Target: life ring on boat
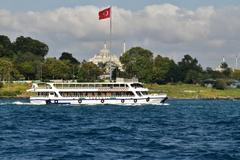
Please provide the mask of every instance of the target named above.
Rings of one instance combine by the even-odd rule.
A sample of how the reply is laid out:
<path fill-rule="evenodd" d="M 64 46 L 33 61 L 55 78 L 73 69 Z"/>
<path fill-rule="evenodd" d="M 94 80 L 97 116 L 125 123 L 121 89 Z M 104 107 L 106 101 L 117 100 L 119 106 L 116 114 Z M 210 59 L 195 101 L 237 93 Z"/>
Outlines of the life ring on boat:
<path fill-rule="evenodd" d="M 78 103 L 82 103 L 82 99 L 80 99 L 79 98 Z"/>
<path fill-rule="evenodd" d="M 58 104 L 58 100 L 54 100 L 54 103 L 57 104 Z"/>
<path fill-rule="evenodd" d="M 146 102 L 149 102 L 150 98 L 148 97 L 146 100 Z"/>
<path fill-rule="evenodd" d="M 101 103 L 104 103 L 104 99 L 101 99 Z"/>
<path fill-rule="evenodd" d="M 51 100 L 49 99 L 50 100 L 46 100 L 46 104 L 51 104 Z"/>
<path fill-rule="evenodd" d="M 134 103 L 138 102 L 137 101 L 137 99 L 134 99 Z"/>
<path fill-rule="evenodd" d="M 123 99 L 121 99 L 121 103 L 124 103 L 126 101 Z"/>

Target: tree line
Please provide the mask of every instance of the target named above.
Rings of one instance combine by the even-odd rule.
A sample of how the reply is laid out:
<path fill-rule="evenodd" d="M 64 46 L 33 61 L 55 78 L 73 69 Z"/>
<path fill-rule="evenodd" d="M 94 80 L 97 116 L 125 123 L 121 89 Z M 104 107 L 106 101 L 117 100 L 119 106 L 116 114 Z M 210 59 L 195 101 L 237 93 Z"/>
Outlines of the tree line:
<path fill-rule="evenodd" d="M 21 36 L 16 38 L 14 42 L 10 41 L 9 37 L 0 34 L 0 81 L 27 80 L 40 80 L 47 81 L 53 79 L 74 79 L 80 82 L 89 81 L 100 81 L 100 75 L 106 74 L 106 64 L 101 64 L 95 65 L 94 63 L 85 61 L 80 62 L 69 53 L 64 51 L 59 58 L 51 57 L 46 57 L 49 50 L 48 45 L 38 40 L 33 39 L 29 37 L 25 37 Z M 227 63 L 221 63 L 221 71 L 216 71 L 209 67 L 203 69 L 196 58 L 191 57 L 190 55 L 185 55 L 178 63 L 168 57 L 164 57 L 160 55 L 155 56 L 151 51 L 140 47 L 135 47 L 130 49 L 119 58 L 123 66 L 124 71 L 120 71 L 117 67 L 113 71 L 113 78 L 120 77 L 131 78 L 136 77 L 141 81 L 147 83 L 155 83 L 162 84 L 171 82 L 172 83 L 180 82 L 196 84 L 208 79 L 227 79 L 229 78 L 240 79 L 240 71 L 237 70 L 233 72 Z"/>

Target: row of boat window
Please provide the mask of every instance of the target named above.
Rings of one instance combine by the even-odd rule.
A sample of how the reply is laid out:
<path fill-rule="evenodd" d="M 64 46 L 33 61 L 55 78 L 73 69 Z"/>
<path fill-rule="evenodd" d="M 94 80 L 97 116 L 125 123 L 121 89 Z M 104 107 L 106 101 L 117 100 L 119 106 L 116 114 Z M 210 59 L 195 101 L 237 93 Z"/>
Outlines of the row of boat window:
<path fill-rule="evenodd" d="M 87 83 L 85 84 L 54 84 L 53 83 L 54 87 L 59 88 L 120 88 L 118 87 L 123 88 L 127 88 L 129 87 L 128 84 L 90 84 L 92 83 L 88 84 Z M 48 84 L 38 84 L 38 88 L 44 88 L 51 89 L 51 86 Z M 138 83 L 135 83 L 131 84 L 131 87 L 138 88 L 142 88 L 143 86 L 142 84 Z"/>
<path fill-rule="evenodd" d="M 121 97 L 131 96 L 135 95 L 131 92 L 59 92 L 61 96 L 66 97 L 115 97 L 113 96 Z"/>
<path fill-rule="evenodd" d="M 129 92 L 59 92 L 62 97 L 110 97 L 115 96 L 119 97 L 134 96 L 134 94 L 133 93 L 128 91 Z M 48 97 L 49 95 L 49 92 L 38 92 L 37 95 L 43 97 Z M 56 98 L 57 96 L 57 94 L 53 92 L 50 93 L 50 94 L 55 96 Z"/>
<path fill-rule="evenodd" d="M 54 87 L 59 88 L 99 88 L 104 87 L 102 88 L 106 87 L 111 88 L 119 87 L 123 88 L 127 88 L 129 86 L 126 84 L 54 84 Z"/>
<path fill-rule="evenodd" d="M 105 87 L 112 88 L 120 87 L 123 88 L 127 88 L 129 87 L 128 84 L 54 84 L 54 87 L 59 88 L 102 88 L 100 87 L 105 88 Z M 134 83 L 130 85 L 132 86 L 130 87 L 140 88 L 144 87 L 140 84 L 138 83 Z"/>

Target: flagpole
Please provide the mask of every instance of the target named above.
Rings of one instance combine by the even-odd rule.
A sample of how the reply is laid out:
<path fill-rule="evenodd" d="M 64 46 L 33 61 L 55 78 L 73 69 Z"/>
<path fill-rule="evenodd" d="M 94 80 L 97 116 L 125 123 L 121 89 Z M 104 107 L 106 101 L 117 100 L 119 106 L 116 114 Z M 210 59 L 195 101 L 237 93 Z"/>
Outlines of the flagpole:
<path fill-rule="evenodd" d="M 112 6 L 110 6 L 110 39 L 109 48 L 109 52 L 110 56 L 109 54 L 110 58 L 110 81 L 112 81 L 112 67 L 111 62 L 112 64 L 111 60 L 111 56 L 112 44 Z"/>

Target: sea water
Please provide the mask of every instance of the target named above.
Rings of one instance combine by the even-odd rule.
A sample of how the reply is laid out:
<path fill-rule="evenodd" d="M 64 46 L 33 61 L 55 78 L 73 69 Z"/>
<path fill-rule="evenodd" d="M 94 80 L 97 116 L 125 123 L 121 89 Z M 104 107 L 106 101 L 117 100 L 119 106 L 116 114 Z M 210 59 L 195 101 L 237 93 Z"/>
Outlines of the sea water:
<path fill-rule="evenodd" d="M 15 100 L 17 99 L 0 99 L 0 160 L 17 159 L 17 160 L 46 159 L 97 159 L 101 160 L 114 159 L 150 159 L 148 160 L 158 159 L 162 160 L 169 159 L 189 160 L 196 159 L 220 159 L 224 160 L 233 159 L 240 160 L 240 101 L 224 100 L 172 100 L 168 101 L 169 105 L 165 105 L 153 106 L 149 105 L 139 106 L 116 106 L 110 105 L 102 106 L 79 106 L 57 105 L 46 105 L 34 106 L 29 104 L 27 99 Z"/>

